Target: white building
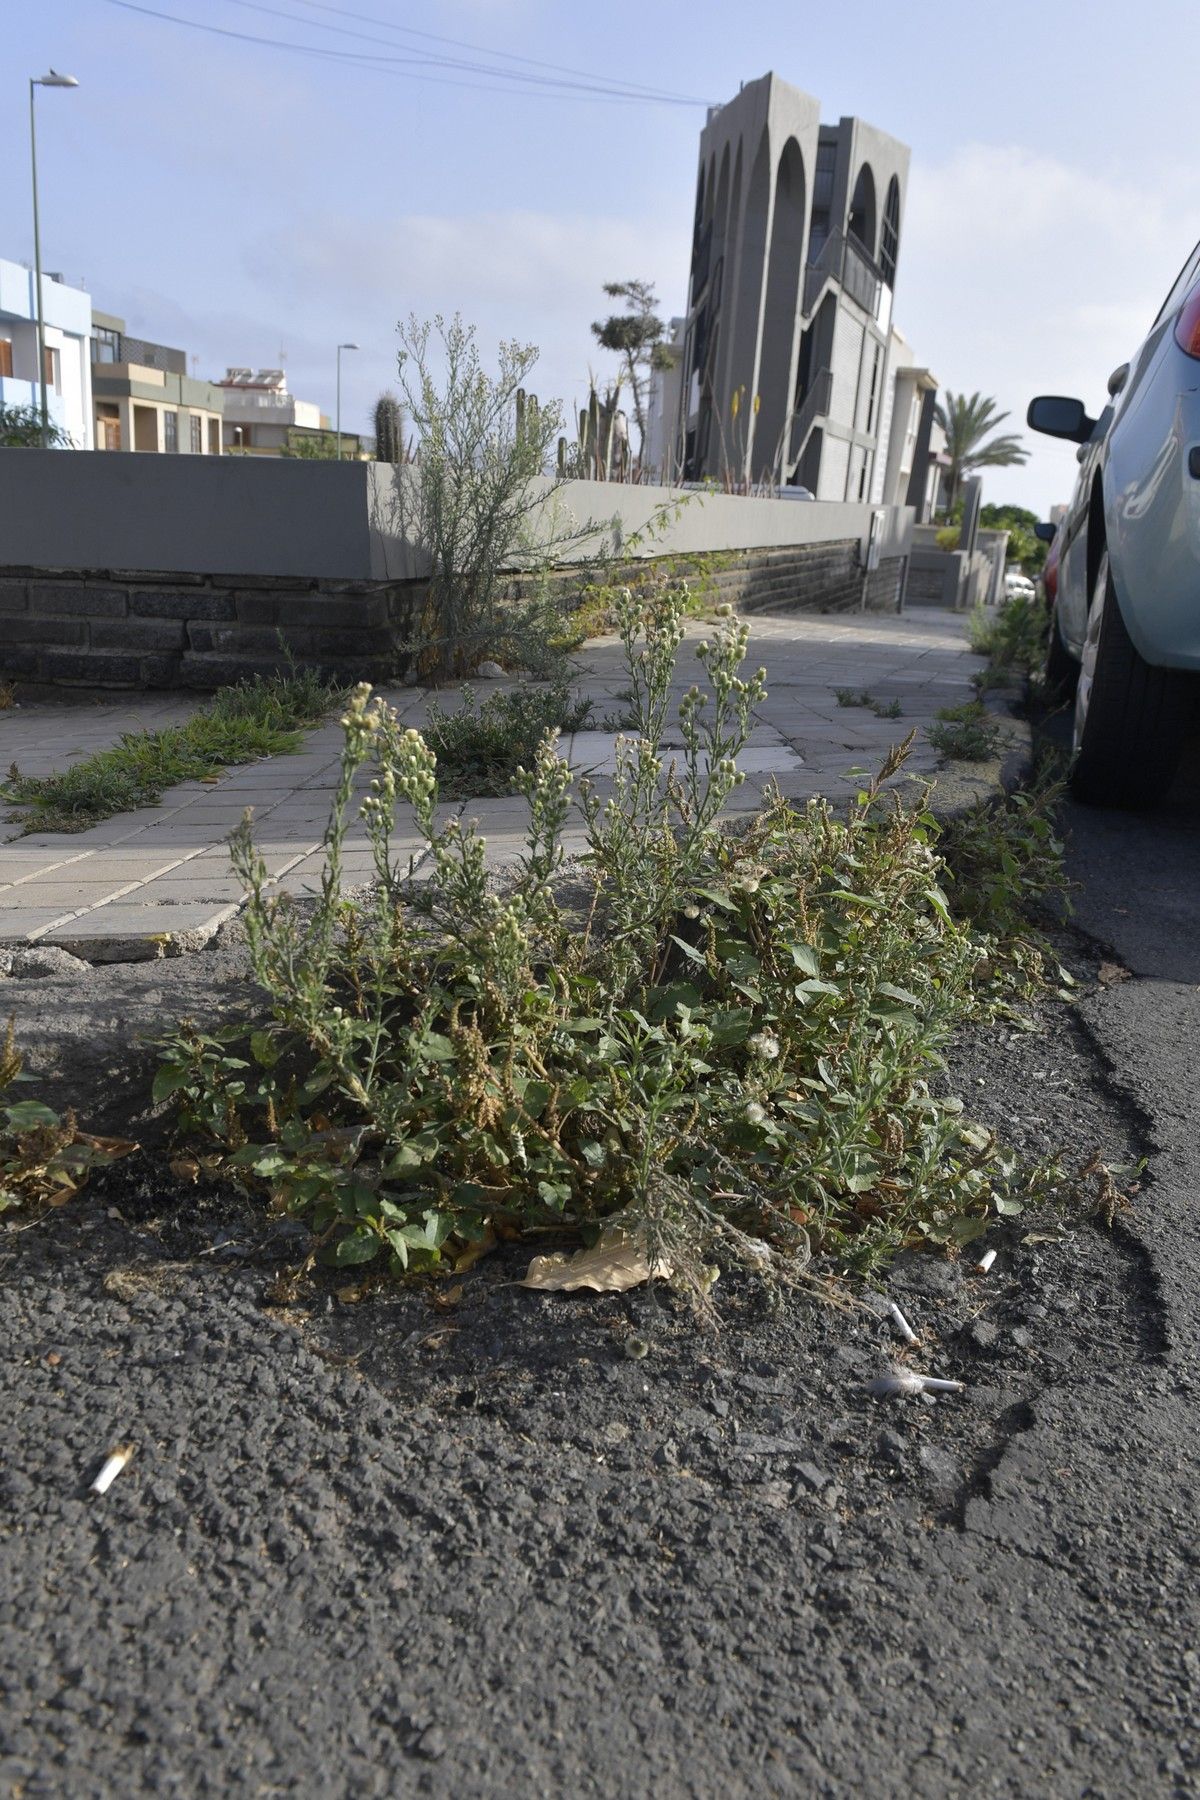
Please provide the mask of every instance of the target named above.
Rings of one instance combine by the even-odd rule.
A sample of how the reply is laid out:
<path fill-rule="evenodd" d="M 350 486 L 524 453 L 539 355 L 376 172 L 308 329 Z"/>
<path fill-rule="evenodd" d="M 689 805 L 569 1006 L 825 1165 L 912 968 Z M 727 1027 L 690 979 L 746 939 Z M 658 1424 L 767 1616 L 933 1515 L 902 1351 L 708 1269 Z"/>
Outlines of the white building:
<path fill-rule="evenodd" d="M 297 435 L 327 431 L 330 424 L 317 405 L 298 399 L 288 391 L 285 370 L 275 368 L 228 367 L 222 380 L 214 384 L 223 392 L 224 448 L 259 455 L 279 455 L 281 451 L 293 446 Z"/>
<path fill-rule="evenodd" d="M 53 424 L 66 433 L 75 448 L 91 449 L 94 445 L 90 342 L 92 311 L 90 295 L 66 284 L 58 274 L 44 273 L 42 283 L 48 413 Z M 0 402 L 7 407 L 31 407 L 41 410 L 37 350 L 37 299 L 34 273 L 23 265 L 0 259 Z"/>
<path fill-rule="evenodd" d="M 894 324 L 889 333 L 887 364 L 888 376 L 879 428 L 879 438 L 871 496 L 872 504 L 913 505 L 917 524 L 928 522 L 939 504 L 945 436 L 933 416 L 939 383 L 930 369 L 918 365 L 915 353 L 904 336 Z"/>

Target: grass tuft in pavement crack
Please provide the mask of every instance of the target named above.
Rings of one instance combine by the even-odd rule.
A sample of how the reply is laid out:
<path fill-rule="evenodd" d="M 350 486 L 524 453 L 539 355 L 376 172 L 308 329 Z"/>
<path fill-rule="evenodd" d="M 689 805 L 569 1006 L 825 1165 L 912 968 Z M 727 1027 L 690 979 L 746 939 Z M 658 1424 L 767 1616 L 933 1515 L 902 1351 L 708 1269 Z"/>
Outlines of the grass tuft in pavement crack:
<path fill-rule="evenodd" d="M 547 731 L 571 733 L 585 728 L 591 719 L 592 702 L 573 695 L 565 682 L 542 687 L 526 685 L 491 695 L 479 704 L 469 685 L 462 690 L 460 707 L 451 713 L 432 702 L 426 715 L 425 738 L 437 757 L 440 789 L 444 798 L 462 797 L 475 799 L 520 793 L 520 770 L 533 763 Z"/>
<path fill-rule="evenodd" d="M 1049 608 L 1040 596 L 1015 595 L 1007 598 L 994 610 L 977 605 L 967 617 L 967 630 L 970 647 L 976 654 L 987 657 L 989 666 L 976 681 L 980 689 L 1036 678 L 1044 667 L 1050 623 Z"/>
<path fill-rule="evenodd" d="M 27 833 L 37 831 L 76 832 L 115 815 L 157 803 L 169 787 L 268 756 L 289 753 L 299 748 L 303 731 L 320 723 L 345 692 L 294 666 L 288 672 L 222 689 L 186 723 L 151 732 L 123 734 L 115 745 L 49 776 L 23 776 L 14 763 L 0 791 L 4 798 L 28 810 L 12 816 L 21 820 Z"/>
<path fill-rule="evenodd" d="M 621 1229 L 703 1306 L 715 1260 L 781 1274 L 821 1252 L 842 1268 L 867 1268 L 909 1243 L 960 1246 L 1024 1203 L 1026 1177 L 955 1097 L 935 1093 L 943 1046 L 962 1021 L 1014 1007 L 1029 974 L 1004 939 L 952 910 L 937 823 L 925 806 L 882 785 L 904 765 L 912 733 L 844 813 L 817 799 L 799 811 L 778 796 L 737 827 L 721 822 L 765 677 L 743 674 L 749 627 L 726 615 L 698 652 L 711 692 L 691 687 L 677 709 L 683 755 L 669 762 L 661 747 L 688 597 L 677 584 L 625 598 L 619 611 L 637 732 L 621 740 L 609 797 L 580 784 L 589 848 L 581 864 L 564 867 L 561 839 L 572 803 L 572 774 L 547 732 L 520 780 L 531 810 L 524 863 L 504 888 L 487 874 L 485 841 L 455 820 L 439 825 L 440 771 L 433 745 L 362 685 L 345 711 L 341 777 L 327 830 L 324 886 L 309 912 L 272 893 L 248 826 L 233 841 L 255 974 L 271 1001 L 261 1016 L 209 1033 L 183 1028 L 165 1046 L 154 1095 L 173 1104 L 181 1139 L 312 1228 L 315 1253 L 332 1264 L 385 1272 L 455 1270 L 501 1238 Z M 373 774 L 361 809 L 377 875 L 369 898 L 343 899 L 340 869 L 358 778 Z M 392 839 L 403 804 L 430 848 L 418 883 Z M 1038 861 L 1026 859 L 1025 898 L 1041 889 Z M 979 874 L 982 914 L 1004 924 Z M 1038 832 L 1051 887 L 1053 848 Z"/>
<path fill-rule="evenodd" d="M 953 761 L 986 761 L 996 756 L 1001 734 L 994 717 L 988 713 L 982 701 L 977 700 L 939 710 L 936 722 L 927 728 L 928 741 L 945 759 Z"/>

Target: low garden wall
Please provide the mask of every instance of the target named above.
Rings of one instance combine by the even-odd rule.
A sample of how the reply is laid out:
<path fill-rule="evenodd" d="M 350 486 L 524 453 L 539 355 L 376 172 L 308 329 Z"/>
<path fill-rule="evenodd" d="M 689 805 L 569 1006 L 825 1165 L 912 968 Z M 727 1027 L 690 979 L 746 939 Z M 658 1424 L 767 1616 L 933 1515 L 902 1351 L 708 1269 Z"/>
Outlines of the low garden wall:
<path fill-rule="evenodd" d="M 181 577 L 173 573 L 0 570 L 0 677 L 41 685 L 98 688 L 180 688 L 207 691 L 281 667 L 289 653 L 301 666 L 319 669 L 338 681 L 386 681 L 404 676 L 408 665 L 403 646 L 412 639 L 427 585 L 422 581 L 383 583 L 311 582 L 266 578 Z"/>
<path fill-rule="evenodd" d="M 280 666 L 284 653 L 339 680 L 404 678 L 427 587 L 421 556 L 402 529 L 404 471 L 376 465 L 21 450 L 0 456 L 0 677 L 32 684 L 95 688 L 183 688 L 210 690 Z M 570 564 L 605 551 L 609 569 L 666 558 L 686 570 L 697 557 L 712 565 L 706 577 L 723 597 L 746 610 L 895 611 L 901 602 L 912 530 L 912 509 L 810 503 L 593 483 L 570 483 L 554 492 L 552 537 L 568 524 L 585 529 L 578 549 L 555 547 L 562 561 L 555 584 L 565 594 L 587 575 Z"/>

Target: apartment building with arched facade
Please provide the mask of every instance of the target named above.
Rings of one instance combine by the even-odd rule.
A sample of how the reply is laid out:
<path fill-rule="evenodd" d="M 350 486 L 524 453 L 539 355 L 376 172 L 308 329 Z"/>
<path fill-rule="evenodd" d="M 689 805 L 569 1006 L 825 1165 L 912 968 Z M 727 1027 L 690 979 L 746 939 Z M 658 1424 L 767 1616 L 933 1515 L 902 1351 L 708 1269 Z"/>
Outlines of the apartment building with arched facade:
<path fill-rule="evenodd" d="M 821 500 L 877 501 L 884 498 L 887 432 L 894 403 L 888 366 L 893 297 L 902 244 L 909 149 L 857 117 L 822 126 L 818 101 L 770 74 L 743 86 L 736 98 L 711 112 L 701 135 L 688 312 L 675 341 L 679 360 L 663 447 L 672 466 L 684 479 L 805 487 Z"/>

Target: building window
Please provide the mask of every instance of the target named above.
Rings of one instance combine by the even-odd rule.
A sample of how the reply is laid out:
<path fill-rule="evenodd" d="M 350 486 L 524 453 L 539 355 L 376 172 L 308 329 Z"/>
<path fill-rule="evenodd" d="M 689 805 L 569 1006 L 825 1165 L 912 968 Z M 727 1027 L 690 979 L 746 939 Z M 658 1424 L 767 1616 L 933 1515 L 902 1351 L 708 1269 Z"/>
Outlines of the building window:
<path fill-rule="evenodd" d="M 211 416 L 208 420 L 208 454 L 220 454 L 220 420 Z"/>
<path fill-rule="evenodd" d="M 57 394 L 61 394 L 61 360 L 60 351 L 56 348 L 45 346 L 44 351 L 44 377 L 46 386 Z"/>
<path fill-rule="evenodd" d="M 11 377 L 13 373 L 12 340 L 5 338 L 0 338 L 0 377 Z"/>
<path fill-rule="evenodd" d="M 833 142 L 823 142 L 818 145 L 814 174 L 813 201 L 810 230 L 809 262 L 816 262 L 829 233 L 837 155 L 837 145 Z"/>
<path fill-rule="evenodd" d="M 876 208 L 874 179 L 869 164 L 864 164 L 860 170 L 853 195 L 847 228 L 849 235 L 865 248 L 869 256 L 874 257 L 876 245 Z"/>
<path fill-rule="evenodd" d="M 897 263 L 900 209 L 900 195 L 898 177 L 892 176 L 886 198 L 880 250 L 880 263 L 885 284 L 894 288 Z"/>
<path fill-rule="evenodd" d="M 168 453 L 177 452 L 179 447 L 179 416 L 177 411 L 169 410 L 163 412 L 163 443 L 164 451 Z"/>
<path fill-rule="evenodd" d="M 91 358 L 94 363 L 115 364 L 121 362 L 120 333 L 114 329 L 94 326 L 91 344 Z"/>
<path fill-rule="evenodd" d="M 193 454 L 203 454 L 203 419 L 198 415 L 192 414 L 189 421 L 190 443 L 190 449 Z"/>

